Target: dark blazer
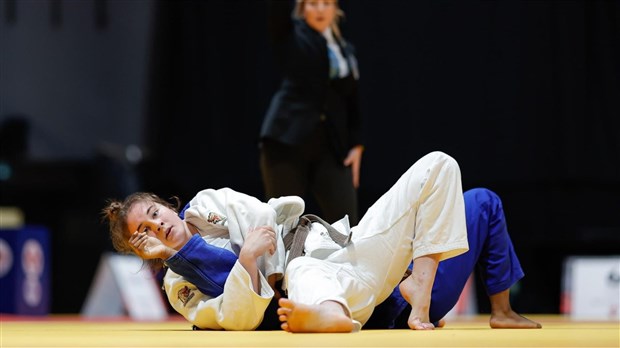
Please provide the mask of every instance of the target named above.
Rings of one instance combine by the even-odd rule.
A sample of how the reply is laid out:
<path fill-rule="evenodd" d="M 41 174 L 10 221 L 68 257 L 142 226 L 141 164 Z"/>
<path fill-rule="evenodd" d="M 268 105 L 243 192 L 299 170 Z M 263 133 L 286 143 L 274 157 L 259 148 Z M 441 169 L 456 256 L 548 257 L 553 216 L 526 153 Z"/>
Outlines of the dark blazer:
<path fill-rule="evenodd" d="M 330 140 L 339 159 L 344 158 L 350 148 L 361 143 L 361 118 L 358 101 L 357 82 L 358 72 L 353 46 L 344 40 L 339 42 L 343 54 L 349 63 L 350 73 L 343 79 L 329 79 L 329 63 L 326 39 L 303 21 L 291 19 L 289 6 L 281 6 L 288 1 L 275 1 L 271 4 L 269 20 L 271 36 L 278 64 L 282 71 L 283 79 L 279 88 L 273 97 L 264 119 L 260 135 L 261 139 L 270 138 L 286 144 L 297 145 L 303 143 L 321 122 L 325 122 Z"/>

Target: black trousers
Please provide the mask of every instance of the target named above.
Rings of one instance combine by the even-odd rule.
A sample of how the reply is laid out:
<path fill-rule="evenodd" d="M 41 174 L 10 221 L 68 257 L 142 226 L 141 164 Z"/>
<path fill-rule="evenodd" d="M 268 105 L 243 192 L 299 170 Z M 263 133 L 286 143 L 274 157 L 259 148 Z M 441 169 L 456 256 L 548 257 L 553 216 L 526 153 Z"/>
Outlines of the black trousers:
<path fill-rule="evenodd" d="M 345 214 L 349 216 L 351 226 L 355 226 L 358 221 L 358 210 L 357 193 L 352 181 L 352 172 L 350 167 L 345 167 L 332 151 L 325 127 L 322 123 L 311 135 L 305 143 L 298 145 L 290 145 L 266 138 L 261 142 L 260 157 L 260 164 L 266 199 L 283 196 L 294 195 L 307 199 L 307 194 L 312 194 L 321 212 L 306 212 L 318 215 L 328 222 L 332 223 L 342 218 Z"/>

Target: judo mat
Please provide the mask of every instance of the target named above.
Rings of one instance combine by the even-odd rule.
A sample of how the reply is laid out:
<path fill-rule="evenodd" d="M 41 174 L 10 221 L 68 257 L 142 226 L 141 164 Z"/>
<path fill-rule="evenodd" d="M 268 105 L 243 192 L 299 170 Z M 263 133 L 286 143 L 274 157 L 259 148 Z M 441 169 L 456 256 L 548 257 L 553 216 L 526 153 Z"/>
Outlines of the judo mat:
<path fill-rule="evenodd" d="M 0 347 L 192 347 L 620 347 L 620 323 L 616 321 L 576 321 L 563 316 L 531 315 L 527 317 L 542 323 L 543 329 L 489 329 L 487 315 L 459 317 L 448 320 L 445 327 L 431 331 L 393 330 L 363 330 L 357 333 L 339 334 L 296 334 L 280 331 L 236 332 L 214 331 L 193 331 L 190 324 L 180 317 L 174 317 L 162 322 L 138 322 L 123 318 L 99 320 L 85 319 L 78 316 L 61 316 L 55 315 L 43 318 L 27 318 L 1 314 L 0 319 Z"/>

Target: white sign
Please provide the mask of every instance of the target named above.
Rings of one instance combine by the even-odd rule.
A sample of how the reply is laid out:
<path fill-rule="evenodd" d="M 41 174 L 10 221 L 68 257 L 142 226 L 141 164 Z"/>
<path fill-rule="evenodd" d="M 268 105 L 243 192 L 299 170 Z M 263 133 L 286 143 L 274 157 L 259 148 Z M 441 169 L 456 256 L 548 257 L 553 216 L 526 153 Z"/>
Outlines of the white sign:
<path fill-rule="evenodd" d="M 167 319 L 167 309 L 164 304 L 160 289 L 152 274 L 140 258 L 135 256 L 106 253 L 102 257 L 84 305 L 82 309 L 82 315 L 89 317 L 110 317 L 128 315 L 134 320 L 145 321 L 158 321 Z"/>
<path fill-rule="evenodd" d="M 620 256 L 596 257 L 582 257 L 572 256 L 565 261 L 564 272 L 564 296 L 563 312 L 576 319 L 584 320 L 620 320 Z"/>

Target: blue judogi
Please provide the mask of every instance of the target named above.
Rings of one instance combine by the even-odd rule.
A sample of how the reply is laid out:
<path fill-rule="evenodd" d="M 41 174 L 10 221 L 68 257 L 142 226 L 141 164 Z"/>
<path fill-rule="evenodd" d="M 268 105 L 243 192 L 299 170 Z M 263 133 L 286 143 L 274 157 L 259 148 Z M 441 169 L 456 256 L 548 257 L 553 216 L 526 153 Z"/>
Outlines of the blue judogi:
<path fill-rule="evenodd" d="M 469 251 L 463 254 L 443 261 L 439 263 L 433 287 L 429 314 L 431 322 L 437 323 L 441 319 L 454 307 L 471 273 L 476 269 L 483 282 L 488 295 L 496 294 L 509 288 L 524 276 L 522 269 L 509 236 L 502 204 L 500 198 L 492 191 L 482 188 L 476 188 L 464 192 Z M 404 300 L 397 286 L 394 291 L 388 299 L 375 308 L 372 316 L 365 325 L 364 329 L 408 328 L 407 321 L 411 306 Z"/>
<path fill-rule="evenodd" d="M 469 251 L 463 254 L 440 262 L 436 274 L 431 297 L 430 320 L 435 323 L 444 317 L 455 305 L 470 275 L 475 269 L 482 278 L 487 294 L 492 295 L 508 289 L 524 276 L 523 272 L 509 236 L 502 204 L 500 198 L 493 192 L 484 188 L 474 188 L 464 193 Z M 236 255 L 230 251 L 210 245 L 196 236 L 171 258 L 166 261 L 167 266 L 175 272 L 185 277 L 205 294 L 215 297 L 222 293 L 224 284 L 230 270 L 236 261 Z M 390 297 L 376 307 L 371 317 L 364 326 L 365 329 L 408 328 L 407 323 L 410 307 L 396 287 Z M 273 300 L 264 319 L 260 328 L 269 329 L 277 328 L 278 319 L 275 311 L 276 305 Z M 186 206 L 179 215 L 183 218 Z"/>

